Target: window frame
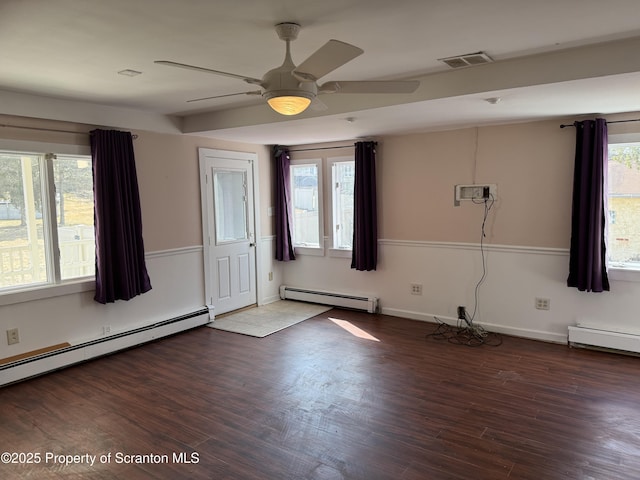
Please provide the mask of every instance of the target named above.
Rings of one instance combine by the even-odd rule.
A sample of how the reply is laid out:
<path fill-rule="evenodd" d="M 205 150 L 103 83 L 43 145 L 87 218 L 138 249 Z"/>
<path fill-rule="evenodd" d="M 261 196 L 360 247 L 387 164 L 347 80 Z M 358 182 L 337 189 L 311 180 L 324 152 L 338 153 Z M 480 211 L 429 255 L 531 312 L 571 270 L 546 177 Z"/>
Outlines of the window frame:
<path fill-rule="evenodd" d="M 51 240 L 45 242 L 45 254 L 48 267 L 52 269 L 51 280 L 46 282 L 15 287 L 0 292 L 0 306 L 13 304 L 95 290 L 95 277 L 90 275 L 66 280 L 60 279 L 60 256 Z M 57 144 L 42 142 L 5 139 L 0 139 L 0 150 L 25 153 L 36 155 L 41 155 L 44 161 L 41 168 L 43 187 L 43 209 L 46 208 L 46 215 L 43 211 L 43 215 L 47 220 L 43 228 L 47 229 L 47 235 L 51 238 L 57 239 L 57 230 L 50 219 L 56 219 L 55 189 L 53 171 L 53 163 L 50 159 L 46 159 L 47 152 L 53 152 L 57 155 L 64 156 L 81 156 L 90 157 L 91 153 L 89 145 L 77 145 Z"/>
<path fill-rule="evenodd" d="M 640 268 L 625 267 L 618 264 L 616 265 L 609 264 L 609 259 L 607 258 L 607 272 L 610 280 L 614 280 L 636 282 L 640 282 Z M 608 146 L 623 144 L 638 144 L 640 147 L 640 133 L 636 134 L 620 134 L 622 135 L 609 134 L 608 139 Z M 605 217 L 607 224 L 607 231 L 611 221 L 609 209 Z M 606 190 L 607 200 L 609 196 L 609 185 L 607 185 Z"/>
<path fill-rule="evenodd" d="M 294 249 L 296 255 L 301 255 L 324 256 L 325 251 L 324 220 L 324 196 L 323 163 L 322 158 L 314 158 L 312 159 L 290 159 L 290 183 L 292 197 L 294 194 L 294 180 L 293 169 L 297 167 L 308 166 L 315 166 L 317 173 L 317 188 L 318 196 L 317 200 L 318 208 L 318 230 L 319 246 L 317 247 L 296 244 L 295 233 L 295 213 L 292 219 L 294 224 L 293 229 L 293 236 L 292 240 Z"/>

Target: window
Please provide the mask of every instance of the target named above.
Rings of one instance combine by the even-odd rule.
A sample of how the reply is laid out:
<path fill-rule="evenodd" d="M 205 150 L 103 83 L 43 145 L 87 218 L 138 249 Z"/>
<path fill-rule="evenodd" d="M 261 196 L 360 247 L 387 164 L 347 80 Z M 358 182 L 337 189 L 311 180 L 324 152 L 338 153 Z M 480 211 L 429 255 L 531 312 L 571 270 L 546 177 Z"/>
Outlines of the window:
<path fill-rule="evenodd" d="M 0 151 L 0 294 L 36 286 L 61 284 L 66 281 L 94 275 L 95 263 L 95 249 L 93 215 L 93 188 L 91 158 L 85 155 L 59 155 L 13 151 Z"/>
<path fill-rule="evenodd" d="M 609 267 L 616 268 L 640 270 L 640 143 L 620 143 L 609 145 L 608 180 L 607 188 L 608 196 L 608 219 L 607 258 Z"/>
<path fill-rule="evenodd" d="M 351 253 L 353 238 L 355 162 L 352 156 L 292 160 L 290 166 L 290 176 L 293 211 L 293 243 L 297 253 L 315 255 L 324 255 L 324 227 L 332 230 L 329 240 L 331 244 L 328 254 L 335 257 L 351 257 Z M 329 197 L 326 206 L 331 213 L 324 219 L 323 208 L 323 192 Z M 323 171 L 330 180 L 323 184 Z"/>
<path fill-rule="evenodd" d="M 323 233 L 322 196 L 322 183 L 321 164 L 320 160 L 306 160 L 304 161 L 292 161 L 290 167 L 290 175 L 293 210 L 293 242 L 295 249 L 302 249 L 302 253 L 323 254 L 323 247 L 324 237 Z"/>
<path fill-rule="evenodd" d="M 333 224 L 333 248 L 341 250 L 351 250 L 353 239 L 354 201 L 354 190 L 355 164 L 354 160 L 337 159 L 332 162 L 332 178 L 333 192 L 332 196 Z"/>

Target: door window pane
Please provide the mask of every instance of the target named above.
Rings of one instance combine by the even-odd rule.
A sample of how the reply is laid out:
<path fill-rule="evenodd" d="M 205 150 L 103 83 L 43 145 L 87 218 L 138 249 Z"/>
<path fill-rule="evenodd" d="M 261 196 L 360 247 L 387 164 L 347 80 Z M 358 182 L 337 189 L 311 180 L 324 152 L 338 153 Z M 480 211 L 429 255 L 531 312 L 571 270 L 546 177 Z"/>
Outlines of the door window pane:
<path fill-rule="evenodd" d="M 225 171 L 219 170 L 214 173 L 214 193 L 216 237 L 216 243 L 244 240 L 248 240 L 248 235 L 246 211 L 246 183 L 244 171 Z"/>

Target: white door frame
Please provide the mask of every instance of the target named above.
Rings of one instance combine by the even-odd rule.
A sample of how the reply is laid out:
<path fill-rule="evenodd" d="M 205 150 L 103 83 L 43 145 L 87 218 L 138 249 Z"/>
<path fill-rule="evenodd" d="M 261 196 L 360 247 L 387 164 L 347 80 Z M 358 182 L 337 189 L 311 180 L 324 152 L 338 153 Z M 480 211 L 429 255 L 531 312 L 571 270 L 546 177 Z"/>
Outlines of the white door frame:
<path fill-rule="evenodd" d="M 205 286 L 205 303 L 209 312 L 209 318 L 213 321 L 215 314 L 215 307 L 212 303 L 214 284 L 214 279 L 209 267 L 210 261 L 209 234 L 207 230 L 209 218 L 213 218 L 213 206 L 207 200 L 206 165 L 206 159 L 219 158 L 246 162 L 250 161 L 252 167 L 253 183 L 253 193 L 254 225 L 253 225 L 255 249 L 255 280 L 256 302 L 261 305 L 262 289 L 260 280 L 262 276 L 262 250 L 261 245 L 259 191 L 259 173 L 257 153 L 222 150 L 198 147 L 199 164 L 202 220 L 203 250 L 204 255 L 203 259 Z"/>

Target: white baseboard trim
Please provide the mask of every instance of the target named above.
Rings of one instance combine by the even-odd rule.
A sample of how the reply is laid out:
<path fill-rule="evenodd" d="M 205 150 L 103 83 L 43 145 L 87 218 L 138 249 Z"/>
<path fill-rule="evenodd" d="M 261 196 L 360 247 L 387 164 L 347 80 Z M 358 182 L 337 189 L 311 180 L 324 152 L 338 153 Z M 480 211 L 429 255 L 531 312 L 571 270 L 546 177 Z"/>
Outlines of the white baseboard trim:
<path fill-rule="evenodd" d="M 277 294 L 278 295 L 273 295 L 266 297 L 265 297 L 260 301 L 259 305 L 264 305 L 276 302 L 277 301 L 281 300 L 280 296 Z"/>
<path fill-rule="evenodd" d="M 399 317 L 416 320 L 424 321 L 432 323 L 436 322 L 436 317 L 450 324 L 449 317 L 441 317 L 437 315 L 395 308 L 390 308 L 382 306 L 380 310 L 380 313 L 387 315 Z"/>
<path fill-rule="evenodd" d="M 488 331 L 518 337 L 544 341 L 554 343 L 567 344 L 567 335 L 563 334 L 557 334 L 535 330 L 517 328 L 485 323 L 479 323 Z M 456 325 L 457 319 L 449 317 L 426 313 L 393 308 L 386 308 L 382 307 L 381 313 L 392 316 L 400 317 L 432 323 L 436 323 L 436 318 L 450 325 Z"/>
<path fill-rule="evenodd" d="M 19 360 L 0 366 L 1 375 L 0 386 L 10 384 L 72 365 L 142 344 L 205 324 L 210 322 L 207 308 L 195 312 L 163 321 L 144 327 L 137 328 L 98 339 L 86 342 L 32 357 Z"/>

